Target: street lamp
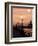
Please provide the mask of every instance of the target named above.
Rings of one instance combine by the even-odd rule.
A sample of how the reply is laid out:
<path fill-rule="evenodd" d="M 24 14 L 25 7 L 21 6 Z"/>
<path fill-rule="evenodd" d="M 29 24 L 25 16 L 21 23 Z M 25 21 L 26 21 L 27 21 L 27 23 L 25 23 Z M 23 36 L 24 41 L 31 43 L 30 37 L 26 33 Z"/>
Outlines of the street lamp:
<path fill-rule="evenodd" d="M 20 17 L 21 21 L 21 26 L 23 26 L 23 16 Z"/>

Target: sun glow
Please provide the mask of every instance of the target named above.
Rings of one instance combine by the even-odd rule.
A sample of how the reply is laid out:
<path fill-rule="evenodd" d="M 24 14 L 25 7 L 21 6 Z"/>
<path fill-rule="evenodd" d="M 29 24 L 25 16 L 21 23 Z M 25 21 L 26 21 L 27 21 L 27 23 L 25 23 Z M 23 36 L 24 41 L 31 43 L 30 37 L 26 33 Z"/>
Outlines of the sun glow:
<path fill-rule="evenodd" d="M 24 24 L 28 24 L 32 20 L 32 9 L 29 9 L 29 8 L 27 9 L 26 7 L 24 10 L 23 8 L 15 8 L 13 9 L 12 17 L 13 17 L 12 19 L 14 20 L 12 21 L 15 24 L 20 22 L 21 23 L 22 21 L 21 20 L 23 19 L 23 22 Z M 19 12 L 22 13 L 22 14 L 18 14 Z M 23 11 L 25 14 L 23 14 Z M 26 14 L 25 12 L 27 12 Z M 17 14 L 16 14 L 17 13 Z M 28 13 L 28 14 L 27 14 Z"/>

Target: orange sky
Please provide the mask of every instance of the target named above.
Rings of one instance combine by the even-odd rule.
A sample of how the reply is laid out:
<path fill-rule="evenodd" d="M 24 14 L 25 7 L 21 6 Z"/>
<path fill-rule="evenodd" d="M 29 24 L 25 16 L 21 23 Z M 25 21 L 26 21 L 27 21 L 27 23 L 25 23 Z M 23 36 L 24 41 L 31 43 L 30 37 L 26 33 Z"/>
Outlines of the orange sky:
<path fill-rule="evenodd" d="M 13 8 L 12 11 L 13 12 L 12 15 L 12 20 L 13 24 L 15 24 L 19 22 L 20 23 L 21 23 L 21 19 L 23 19 L 23 23 L 27 25 L 28 23 L 29 25 L 29 23 L 32 19 L 32 9 L 26 8 Z"/>

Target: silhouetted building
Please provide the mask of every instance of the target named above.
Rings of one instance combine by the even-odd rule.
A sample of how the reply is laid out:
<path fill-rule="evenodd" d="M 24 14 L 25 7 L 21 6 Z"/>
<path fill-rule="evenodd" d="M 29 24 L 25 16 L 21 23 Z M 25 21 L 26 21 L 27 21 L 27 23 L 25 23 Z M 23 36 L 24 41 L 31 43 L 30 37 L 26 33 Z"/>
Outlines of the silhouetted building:
<path fill-rule="evenodd" d="M 18 22 L 14 27 L 13 25 L 13 37 L 30 37 L 30 36 L 29 32 L 28 35 L 25 35 L 24 30 L 22 29 L 27 28 L 31 28 L 32 30 L 32 22 L 29 22 L 31 23 L 27 26 L 23 26 L 23 23 L 19 24 Z"/>

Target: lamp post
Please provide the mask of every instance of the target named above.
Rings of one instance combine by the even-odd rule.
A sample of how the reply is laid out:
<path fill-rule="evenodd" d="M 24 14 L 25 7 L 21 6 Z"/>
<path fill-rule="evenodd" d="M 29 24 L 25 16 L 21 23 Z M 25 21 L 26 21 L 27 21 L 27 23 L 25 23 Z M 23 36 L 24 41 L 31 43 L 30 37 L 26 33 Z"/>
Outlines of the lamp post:
<path fill-rule="evenodd" d="M 19 28 L 21 32 L 23 29 L 23 16 L 20 16 L 19 19 L 20 19 L 19 24 Z"/>
<path fill-rule="evenodd" d="M 24 38 L 25 36 L 25 34 L 23 28 L 24 30 L 23 25 L 23 18 L 25 17 L 21 16 L 21 33 Z"/>
<path fill-rule="evenodd" d="M 23 28 L 23 16 L 21 16 L 21 25 Z"/>

